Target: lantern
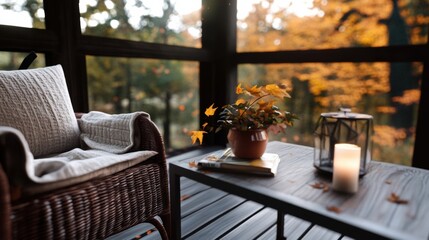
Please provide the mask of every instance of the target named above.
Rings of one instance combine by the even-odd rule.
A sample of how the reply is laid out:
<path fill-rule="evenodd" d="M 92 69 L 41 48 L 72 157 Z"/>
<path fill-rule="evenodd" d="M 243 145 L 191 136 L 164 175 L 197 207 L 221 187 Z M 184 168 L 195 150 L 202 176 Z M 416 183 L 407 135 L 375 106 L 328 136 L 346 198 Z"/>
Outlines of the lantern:
<path fill-rule="evenodd" d="M 314 166 L 318 169 L 324 172 L 332 173 L 333 171 L 334 148 L 336 143 L 347 143 L 356 145 L 361 147 L 359 176 L 366 174 L 369 163 L 371 160 L 371 153 L 372 143 L 371 138 L 373 131 L 373 116 L 365 114 L 353 113 L 347 108 L 341 108 L 339 112 L 322 113 L 318 120 L 314 135 Z"/>

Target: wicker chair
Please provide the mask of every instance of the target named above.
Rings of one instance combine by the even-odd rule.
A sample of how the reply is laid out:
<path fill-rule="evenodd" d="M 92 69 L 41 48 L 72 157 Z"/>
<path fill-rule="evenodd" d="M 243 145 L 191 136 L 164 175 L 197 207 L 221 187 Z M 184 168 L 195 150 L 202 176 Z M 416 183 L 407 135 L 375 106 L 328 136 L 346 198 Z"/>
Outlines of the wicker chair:
<path fill-rule="evenodd" d="M 0 233 L 1 239 L 102 239 L 142 222 L 150 222 L 158 229 L 163 239 L 168 239 L 166 230 L 169 224 L 169 209 L 168 180 L 163 142 L 156 126 L 146 118 L 138 118 L 135 125 L 141 133 L 140 149 L 154 150 L 161 153 L 138 165 L 112 175 L 92 180 L 72 186 L 33 196 L 14 199 L 8 179 L 14 176 L 7 176 L 4 170 L 5 158 L 21 156 L 10 156 L 11 151 L 5 151 L 5 147 L 9 149 L 17 145 L 12 140 L 0 139 L 0 223 Z M 157 215 L 161 217 L 164 226 L 155 219 Z"/>
<path fill-rule="evenodd" d="M 20 187 L 13 183 L 14 176 L 10 174 L 11 164 L 26 157 L 24 152 L 17 143 L 18 139 L 8 136 L 0 136 L 0 239 L 103 239 L 143 222 L 150 222 L 158 229 L 162 239 L 168 239 L 168 232 L 170 220 L 167 166 L 163 141 L 159 131 L 155 124 L 148 118 L 141 116 L 134 121 L 134 134 L 138 137 L 132 151 L 141 150 L 152 150 L 157 152 L 158 154 L 138 164 L 107 176 L 94 178 L 87 181 L 31 195 L 19 194 Z M 160 216 L 163 225 L 157 220 L 156 216 Z"/>

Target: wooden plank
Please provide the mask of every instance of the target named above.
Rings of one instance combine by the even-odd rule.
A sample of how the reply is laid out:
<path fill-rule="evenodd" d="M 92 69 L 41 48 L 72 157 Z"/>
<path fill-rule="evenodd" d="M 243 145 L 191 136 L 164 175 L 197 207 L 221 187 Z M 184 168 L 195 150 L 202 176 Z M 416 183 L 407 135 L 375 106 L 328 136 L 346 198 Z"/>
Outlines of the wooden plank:
<path fill-rule="evenodd" d="M 428 239 L 429 237 L 427 230 L 429 227 L 429 215 L 424 213 L 429 213 L 429 206 L 427 202 L 429 199 L 429 191 L 422 191 L 425 189 L 429 189 L 429 172 L 424 174 L 416 169 L 407 168 L 407 170 L 402 172 L 401 178 L 397 178 L 389 185 L 391 192 L 395 192 L 403 199 L 408 200 L 408 203 L 403 205 L 397 205 L 397 209 L 391 219 L 389 226 L 393 228 L 400 228 L 409 232 L 413 232 L 419 237 Z M 385 204 L 396 205 L 389 202 Z M 415 191 L 415 189 L 420 189 L 420 191 Z"/>
<path fill-rule="evenodd" d="M 237 226 L 244 220 L 253 215 L 264 207 L 260 204 L 249 201 L 247 201 L 235 208 L 231 211 L 217 219 L 209 225 L 192 235 L 186 238 L 191 240 L 193 239 L 197 240 L 206 239 L 215 239 L 220 237 L 224 234 Z"/>
<path fill-rule="evenodd" d="M 182 212 L 182 218 L 187 216 L 192 213 L 202 208 L 207 205 L 212 203 L 218 200 L 226 195 L 226 193 L 218 189 L 214 188 L 211 188 L 191 196 L 187 199 L 186 199 L 181 202 Z"/>
<path fill-rule="evenodd" d="M 276 223 L 277 217 L 277 211 L 271 208 L 265 208 L 241 224 L 233 230 L 226 235 L 221 238 L 225 240 L 248 239 L 252 239 L 262 234 L 269 229 L 272 225 Z"/>
<path fill-rule="evenodd" d="M 321 204 L 321 207 L 335 206 L 341 209 L 341 215 L 351 215 L 361 217 L 367 220 L 371 220 L 378 224 L 390 226 L 396 229 L 404 230 L 417 236 L 426 237 L 427 228 L 429 220 L 429 216 L 422 214 L 428 211 L 429 206 L 423 203 L 422 199 L 429 199 L 429 193 L 425 195 L 424 191 L 414 191 L 416 187 L 422 189 L 427 188 L 429 180 L 429 175 L 423 174 L 416 169 L 409 168 L 402 166 L 390 164 L 382 164 L 373 162 L 371 167 L 367 175 L 360 179 L 359 190 L 356 194 L 344 194 L 333 191 L 325 192 L 313 188 L 309 185 L 303 187 L 298 191 L 294 195 L 311 202 Z M 406 205 L 399 205 L 391 203 L 386 200 L 392 192 L 396 193 L 403 198 L 412 200 Z M 411 219 L 415 220 L 417 218 L 422 218 L 418 221 L 410 221 Z M 413 201 L 413 199 L 421 199 L 417 201 Z"/>
<path fill-rule="evenodd" d="M 311 225 L 311 223 L 290 215 L 286 215 L 285 218 L 284 232 L 284 236 L 288 239 L 298 239 L 304 232 L 308 230 L 308 229 Z"/>
<path fill-rule="evenodd" d="M 325 228 L 318 226 L 313 226 L 310 230 L 302 239 L 305 240 L 311 240 L 315 239 L 322 240 L 336 240 L 340 238 L 341 236 L 341 235 L 335 232 L 329 230 Z"/>
<path fill-rule="evenodd" d="M 182 191 L 187 188 L 192 186 L 198 182 L 196 182 L 190 179 L 185 177 L 181 177 L 180 180 L 180 187 L 181 191 Z"/>
<path fill-rule="evenodd" d="M 187 199 L 194 195 L 198 193 L 206 190 L 210 188 L 206 185 L 200 183 L 196 183 L 186 188 L 182 191 L 181 192 L 181 198 L 182 200 Z"/>
<path fill-rule="evenodd" d="M 150 240 L 161 239 L 161 237 L 158 231 L 154 231 L 154 227 L 152 224 L 148 223 L 141 223 L 130 228 L 117 234 L 111 236 L 105 239 L 108 240 L 114 240 L 133 239 L 137 239 Z M 150 231 L 150 234 L 148 234 L 148 231 Z"/>
<path fill-rule="evenodd" d="M 244 199 L 230 194 L 208 205 L 196 212 L 182 219 L 182 237 L 186 238 L 190 233 L 197 231 L 208 224 L 213 221 L 220 216 L 224 215 L 227 212 L 241 204 L 246 200 Z"/>
<path fill-rule="evenodd" d="M 181 214 L 182 218 L 187 216 L 192 213 L 218 200 L 226 195 L 226 193 L 220 190 L 213 188 L 211 188 L 204 191 L 197 193 L 199 194 L 192 195 L 191 194 L 189 198 L 183 200 L 181 203 Z"/>
<path fill-rule="evenodd" d="M 262 235 L 257 237 L 256 240 L 276 240 L 276 225 L 275 225 L 270 228 L 263 234 Z"/>
<path fill-rule="evenodd" d="M 298 239 L 311 227 L 311 223 L 295 217 L 290 215 L 286 215 L 285 217 L 284 232 L 284 237 L 287 239 Z M 275 240 L 276 238 L 276 230 L 277 226 L 273 225 L 275 226 L 272 227 L 266 232 L 262 235 L 257 238 L 257 240 Z"/>

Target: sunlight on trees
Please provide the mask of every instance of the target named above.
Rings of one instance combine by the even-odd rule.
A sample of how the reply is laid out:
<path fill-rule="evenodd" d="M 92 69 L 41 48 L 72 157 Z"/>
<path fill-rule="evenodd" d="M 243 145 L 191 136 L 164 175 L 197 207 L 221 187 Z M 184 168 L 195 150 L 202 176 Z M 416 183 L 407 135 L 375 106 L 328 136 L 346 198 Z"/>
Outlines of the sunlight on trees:
<path fill-rule="evenodd" d="M 256 65 L 245 64 L 239 66 L 239 82 L 250 84 L 285 81 L 291 86 L 293 99 L 290 108 L 301 117 L 294 128 L 290 128 L 286 136 L 278 140 L 312 145 L 312 127 L 321 113 L 335 111 L 341 106 L 352 107 L 353 111 L 371 114 L 375 118 L 374 158 L 383 161 L 395 162 L 399 159 L 408 159 L 401 164 L 410 165 L 414 141 L 414 135 L 420 90 L 419 84 L 422 72 L 422 63 L 342 63 L 316 64 L 278 64 Z M 304 1 L 255 0 L 250 3 L 244 0 L 239 0 L 239 7 L 247 4 L 248 14 L 239 13 L 237 24 L 238 34 L 238 50 L 243 52 L 338 48 L 345 47 L 371 47 L 407 44 L 425 44 L 427 40 L 429 20 L 429 3 L 417 0 L 343 1 L 318 0 Z M 313 13 L 304 16 L 302 12 Z M 281 1 L 284 7 L 279 7 Z"/>

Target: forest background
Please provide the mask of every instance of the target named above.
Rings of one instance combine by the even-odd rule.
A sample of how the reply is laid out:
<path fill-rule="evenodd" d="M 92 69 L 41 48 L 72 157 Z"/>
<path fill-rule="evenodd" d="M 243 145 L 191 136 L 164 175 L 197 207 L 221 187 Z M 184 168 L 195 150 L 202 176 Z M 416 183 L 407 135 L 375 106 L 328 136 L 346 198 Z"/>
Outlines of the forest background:
<path fill-rule="evenodd" d="M 422 64 L 417 62 L 379 62 L 373 63 L 352 62 L 348 63 L 245 64 L 238 66 L 238 81 L 244 85 L 263 84 L 274 82 L 287 83 L 293 99 L 284 103 L 289 110 L 298 114 L 300 119 L 293 128 L 288 128 L 286 134 L 271 136 L 269 139 L 313 146 L 313 132 L 320 113 L 335 111 L 340 107 L 351 107 L 354 112 L 366 113 L 374 116 L 373 159 L 389 162 L 411 165 L 422 70 Z M 237 52 L 249 52 L 343 48 L 352 47 L 370 47 L 417 44 L 424 44 L 428 41 L 429 5 L 428 0 L 290 0 L 286 1 L 272 0 L 238 0 Z M 87 64 L 89 99 L 89 109 L 115 113 L 138 111 L 147 111 L 162 130 L 168 151 L 191 146 L 188 130 L 198 128 L 199 104 L 199 81 L 198 62 L 167 60 L 87 56 Z M 182 1 L 165 0 L 155 6 L 152 1 L 132 0 L 80 0 L 82 34 L 201 48 L 201 1 L 186 0 L 186 4 L 194 7 L 183 11 L 178 7 Z M 26 12 L 31 18 L 31 27 L 45 28 L 42 0 L 22 0 L 18 1 L 0 1 L 0 11 Z M 0 69 L 16 69 L 24 54 L 0 52 Z M 38 61 L 38 66 L 44 66 L 42 54 Z"/>

